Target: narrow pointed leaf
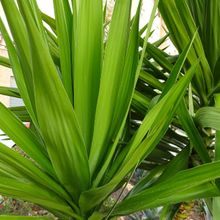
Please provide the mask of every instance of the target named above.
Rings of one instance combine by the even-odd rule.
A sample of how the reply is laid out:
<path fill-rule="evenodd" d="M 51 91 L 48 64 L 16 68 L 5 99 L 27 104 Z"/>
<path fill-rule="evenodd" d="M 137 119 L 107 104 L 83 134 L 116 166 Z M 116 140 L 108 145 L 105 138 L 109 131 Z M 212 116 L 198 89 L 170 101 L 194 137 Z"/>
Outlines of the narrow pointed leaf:
<path fill-rule="evenodd" d="M 9 168 L 14 172 L 12 173 L 8 173 L 12 175 L 13 177 L 13 173 L 16 173 L 15 179 L 32 182 L 37 184 L 42 185 L 46 188 L 48 188 L 67 200 L 71 201 L 70 197 L 67 194 L 58 183 L 55 182 L 51 177 L 46 174 L 35 165 L 34 163 L 23 157 L 16 152 L 7 147 L 0 143 L 0 160 L 2 165 L 0 169 L 2 171 L 4 171 L 4 166 L 7 170 Z"/>
<path fill-rule="evenodd" d="M 44 146 L 32 132 L 26 128 L 20 120 L 2 104 L 0 104 L 0 115 L 1 113 L 0 122 L 0 127 L 18 146 L 32 158 L 44 169 L 49 173 L 53 174 L 54 172 L 50 162 L 47 156 Z"/>
<path fill-rule="evenodd" d="M 101 77 L 99 94 L 98 99 L 95 118 L 95 122 L 93 138 L 91 149 L 89 157 L 89 162 L 92 175 L 99 164 L 101 159 L 106 151 L 106 146 L 110 143 L 109 134 L 109 130 L 113 116 L 114 105 L 118 92 L 119 87 L 121 82 L 121 78 L 120 74 L 123 70 L 125 56 L 128 38 L 128 34 L 130 15 L 131 1 L 123 0 L 121 1 L 116 1 L 116 4 L 114 8 L 113 18 L 112 19 L 107 44 L 105 50 L 102 73 Z"/>
<path fill-rule="evenodd" d="M 124 177 L 152 151 L 159 141 L 158 137 L 162 137 L 167 129 L 167 128 L 178 105 L 181 96 L 183 96 L 185 90 L 188 84 L 192 77 L 197 66 L 196 65 L 189 70 L 188 74 L 179 81 L 161 100 L 157 105 L 156 104 L 147 115 L 141 126 L 140 133 L 136 136 L 136 140 L 131 144 L 134 144 L 134 148 L 133 146 L 130 147 L 130 151 L 126 154 L 124 159 L 122 163 L 117 170 L 117 172 L 114 176 L 109 183 L 103 186 L 92 189 L 83 193 L 80 199 L 80 205 L 85 211 L 90 209 L 100 202 L 121 182 Z M 150 131 L 150 135 L 146 135 L 151 127 L 154 129 Z M 170 99 L 170 94 L 172 94 L 172 99 Z M 146 136 L 146 137 L 143 141 L 141 140 Z"/>
<path fill-rule="evenodd" d="M 27 30 L 25 26 L 24 21 L 21 14 L 18 9 L 15 3 L 15 1 L 11 1 L 3 0 L 1 2 L 3 8 L 6 15 L 7 21 L 9 25 L 11 33 L 15 42 L 17 51 L 18 51 L 17 55 L 19 56 L 20 60 L 20 64 L 22 68 L 22 73 L 24 81 L 25 82 L 28 93 L 29 98 L 32 105 L 32 108 L 35 109 L 34 96 L 32 72 L 30 64 L 31 64 L 29 45 Z M 15 16 L 18 19 L 14 19 Z"/>
<path fill-rule="evenodd" d="M 56 29 L 58 40 L 60 56 L 62 80 L 67 93 L 72 103 L 73 99 L 73 93 L 72 84 L 73 86 L 72 77 L 72 67 L 71 42 L 71 37 L 72 37 L 70 33 L 72 33 L 72 15 L 70 9 L 69 2 L 66 0 L 62 1 L 58 0 L 54 0 L 53 3 L 54 3 L 55 15 L 56 25 Z"/>
<path fill-rule="evenodd" d="M 219 178 L 220 174 L 219 174 L 218 170 L 220 166 L 220 162 L 215 162 L 204 165 L 184 171 L 182 171 L 173 176 L 168 180 L 160 183 L 132 197 L 130 197 L 122 202 L 116 208 L 114 212 L 116 214 L 125 214 L 129 212 L 133 212 L 147 208 L 160 206 L 166 204 L 170 204 L 182 201 L 183 200 L 189 200 L 188 196 L 193 195 L 194 198 L 199 198 L 201 195 L 206 197 L 211 195 L 215 196 L 219 195 L 219 191 L 216 186 L 209 182 L 217 178 Z M 200 188 L 195 188 L 191 190 L 194 187 L 198 187 Z M 185 198 L 183 197 L 185 193 Z M 200 193 L 197 190 L 199 189 Z M 212 192 L 211 194 L 210 189 Z M 207 190 L 209 193 L 208 195 Z M 203 187 L 206 186 L 206 188 Z"/>
<path fill-rule="evenodd" d="M 89 153 L 91 144 L 93 132 L 97 100 L 99 89 L 100 79 L 101 75 L 102 59 L 103 25 L 102 1 L 98 0 L 88 1 L 90 0 L 79 1 L 79 10 L 77 15 L 77 19 L 76 26 L 74 32 L 74 36 L 75 40 L 73 44 L 74 62 L 73 61 L 74 77 L 74 106 L 79 123 L 82 131 L 86 146 Z"/>
<path fill-rule="evenodd" d="M 203 162 L 210 162 L 211 160 L 208 153 L 206 146 L 195 124 L 186 107 L 185 101 L 183 100 L 182 100 L 177 111 L 178 116 L 180 120 L 180 122 L 183 127 L 183 128 L 187 133 L 190 139 L 193 146 Z"/>
<path fill-rule="evenodd" d="M 63 200 L 54 193 L 51 191 L 41 187 L 39 185 L 31 183 L 17 181 L 10 178 L 2 177 L 0 177 L 0 191 L 1 195 L 10 196 L 10 197 L 19 198 L 27 201 L 32 202 L 47 208 L 56 210 L 67 214 L 74 217 L 74 213 L 69 205 Z"/>
<path fill-rule="evenodd" d="M 85 145 L 77 119 L 69 98 L 59 77 L 55 66 L 49 53 L 48 48 L 41 36 L 39 31 L 36 26 L 26 4 L 26 1 L 22 0 L 19 2 L 24 14 L 24 18 L 27 26 L 31 48 L 31 56 L 34 61 L 33 64 L 33 72 L 35 88 L 35 96 L 37 117 L 41 131 L 48 150 L 49 155 L 55 171 L 59 179 L 63 184 L 64 186 L 75 199 L 79 196 L 80 192 L 88 188 L 90 181 L 89 170 Z"/>
<path fill-rule="evenodd" d="M 30 96 L 28 94 L 28 89 L 25 83 L 25 81 L 23 73 L 17 52 L 14 46 L 12 41 L 9 36 L 8 32 L 7 32 L 2 20 L 1 18 L 0 21 L 0 28 L 3 36 L 6 43 L 10 60 L 10 61 L 12 65 L 13 74 L 14 74 L 16 82 L 17 85 L 22 98 L 33 121 L 36 123 L 37 123 L 36 116 L 34 112 L 34 108 L 32 104 Z"/>

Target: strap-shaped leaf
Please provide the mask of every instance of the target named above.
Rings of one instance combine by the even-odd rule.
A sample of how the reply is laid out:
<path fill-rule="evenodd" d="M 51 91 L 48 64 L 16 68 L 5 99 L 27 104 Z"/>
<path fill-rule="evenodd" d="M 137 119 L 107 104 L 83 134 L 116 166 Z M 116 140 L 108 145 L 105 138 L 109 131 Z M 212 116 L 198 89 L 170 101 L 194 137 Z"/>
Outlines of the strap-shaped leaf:
<path fill-rule="evenodd" d="M 37 167 L 34 163 L 23 157 L 16 152 L 7 147 L 0 143 L 0 164 L 1 162 L 0 172 L 3 171 L 8 171 L 9 173 L 8 174 L 12 177 L 15 173 L 14 179 L 17 179 L 21 181 L 28 181 L 37 184 L 39 184 L 39 186 L 43 186 L 51 190 L 55 193 L 61 196 L 61 198 L 65 198 L 68 202 L 68 200 L 71 201 L 71 200 L 68 195 L 62 187 L 49 176 Z M 11 174 L 9 170 L 13 171 L 11 172 Z"/>
<path fill-rule="evenodd" d="M 198 167 L 182 171 L 171 177 L 170 179 L 160 183 L 138 194 L 126 199 L 118 205 L 114 211 L 114 214 L 124 214 L 153 207 L 157 207 L 162 205 L 176 203 L 184 200 L 188 200 L 190 196 L 192 198 L 197 198 L 214 196 L 218 196 L 220 193 L 216 186 L 212 183 L 208 183 L 215 179 L 220 177 L 219 169 L 220 167 L 220 161 L 199 166 Z"/>
<path fill-rule="evenodd" d="M 34 112 L 34 108 L 31 101 L 31 97 L 29 95 L 28 89 L 25 83 L 24 75 L 21 66 L 17 52 L 15 48 L 3 23 L 2 19 L 0 19 L 0 26 L 1 32 L 3 36 L 6 43 L 10 60 L 10 61 L 12 65 L 13 74 L 14 74 L 16 82 L 17 85 L 22 98 L 31 117 L 35 124 L 36 122 L 37 124 L 36 116 Z"/>
<path fill-rule="evenodd" d="M 110 144 L 111 138 L 109 135 L 109 131 L 113 117 L 114 108 L 116 99 L 121 82 L 121 74 L 123 70 L 128 39 L 131 3 L 131 0 L 121 0 L 116 2 L 113 15 L 111 22 L 110 31 L 108 36 L 108 40 L 106 45 L 102 71 L 100 85 L 99 93 L 95 117 L 95 121 L 93 137 L 91 149 L 89 157 L 90 170 L 91 170 L 92 176 L 107 150 L 106 147 Z"/>
<path fill-rule="evenodd" d="M 98 0 L 86 0 L 84 1 L 79 1 L 79 10 L 76 17 L 75 15 L 73 19 L 76 19 L 75 24 L 73 36 L 74 40 L 72 47 L 73 47 L 73 55 L 74 63 L 73 61 L 74 79 L 74 106 L 79 123 L 82 131 L 86 146 L 89 153 L 91 145 L 93 132 L 95 118 L 95 114 L 101 74 L 102 61 L 103 57 L 102 53 L 103 41 L 103 12 L 102 1 Z"/>
<path fill-rule="evenodd" d="M 187 3 L 190 9 L 195 22 L 197 27 L 199 27 L 198 31 L 199 31 L 201 37 L 203 36 L 203 32 L 205 27 L 205 23 L 206 17 L 204 16 L 206 8 L 206 2 L 208 1 L 204 0 L 200 1 L 195 1 L 187 0 Z"/>
<path fill-rule="evenodd" d="M 135 86 L 136 82 L 136 72 L 138 61 L 138 41 L 139 19 L 141 6 L 140 2 L 138 8 L 132 24 L 130 34 L 129 32 L 128 47 L 126 52 L 124 68 L 121 77 L 122 82 L 119 88 L 118 95 L 116 98 L 115 103 L 114 113 L 113 117 L 109 131 L 109 136 L 112 136 L 113 139 L 115 139 L 114 143 L 109 146 L 108 153 L 105 158 L 105 162 L 102 166 L 93 184 L 94 185 L 98 185 L 99 182 L 103 177 L 113 157 L 117 147 L 117 144 L 121 135 L 128 112 Z"/>
<path fill-rule="evenodd" d="M 22 9 L 24 16 L 24 18 L 28 31 L 31 48 L 31 54 L 33 67 L 33 72 L 35 88 L 35 94 L 36 110 L 40 128 L 45 142 L 55 171 L 60 181 L 68 191 L 76 200 L 80 193 L 88 188 L 90 181 L 89 171 L 86 148 L 84 142 L 77 119 L 69 98 L 65 90 L 49 52 L 48 48 L 38 30 L 31 15 L 25 0 L 21 0 L 19 5 Z"/>
<path fill-rule="evenodd" d="M 9 196 L 22 199 L 26 201 L 32 202 L 40 205 L 49 209 L 53 209 L 69 215 L 73 217 L 75 216 L 73 211 L 69 205 L 62 199 L 56 195 L 56 194 L 49 190 L 39 186 L 39 185 L 27 182 L 21 182 L 17 180 L 12 180 L 14 179 L 4 177 L 0 177 L 0 191 L 1 195 Z"/>
<path fill-rule="evenodd" d="M 37 1 L 38 0 L 29 0 L 29 2 L 27 2 L 28 6 L 29 6 L 29 10 L 30 10 L 35 21 L 36 25 L 41 33 L 41 35 L 44 39 L 46 43 L 47 42 L 46 39 L 46 33 L 45 29 L 43 25 L 42 17 L 41 16 L 41 12 L 38 6 Z M 18 0 L 18 4 L 19 6 L 19 2 Z M 21 12 L 22 14 L 22 11 Z"/>
<path fill-rule="evenodd" d="M 178 0 L 162 0 L 159 4 L 159 9 L 161 13 L 170 32 L 170 35 L 174 43 L 177 47 L 179 51 L 182 51 L 188 43 L 194 34 L 197 29 L 192 16 L 188 7 L 186 1 Z M 213 82 L 213 76 L 210 69 L 209 65 L 206 59 L 202 44 L 198 35 L 195 39 L 193 48 L 190 52 L 188 56 L 188 62 L 192 65 L 199 56 L 201 60 L 200 66 L 199 66 L 196 74 L 193 80 L 193 84 L 200 95 L 202 99 L 206 104 L 207 100 L 206 95 L 210 92 Z"/>
<path fill-rule="evenodd" d="M 180 120 L 180 122 L 183 128 L 187 133 L 187 134 L 189 137 L 194 148 L 204 163 L 209 162 L 211 161 L 205 144 L 203 139 L 200 134 L 194 122 L 187 109 L 186 104 L 184 100 L 182 100 L 177 111 L 178 116 Z"/>
<path fill-rule="evenodd" d="M 72 103 L 73 99 L 73 91 L 72 70 L 72 58 L 71 49 L 72 43 L 71 45 L 72 39 L 72 14 L 70 8 L 69 2 L 66 0 L 62 1 L 58 0 L 54 0 L 53 3 L 54 3 L 55 15 L 56 27 L 56 31 L 58 39 L 59 49 L 60 55 L 60 59 L 62 78 L 63 84 L 69 97 Z"/>
<path fill-rule="evenodd" d="M 124 168 L 123 165 L 128 168 L 132 163 L 135 167 L 135 162 L 138 163 L 140 159 L 144 159 L 154 148 L 158 142 L 158 138 L 162 138 L 166 131 L 168 126 L 172 119 L 172 116 L 177 108 L 180 101 L 180 97 L 183 97 L 185 89 L 192 77 L 196 70 L 197 64 L 190 69 L 184 78 L 180 80 L 177 84 L 173 86 L 167 94 L 161 100 L 158 104 L 147 114 L 140 128 L 139 127 L 140 131 L 135 138 L 130 144 L 132 144 L 122 164 L 122 169 L 118 173 L 122 172 Z M 145 138 L 146 132 L 149 132 Z M 170 94 L 173 94 L 171 99 Z M 175 96 L 173 93 L 175 90 Z M 139 159 L 138 156 L 136 156 L 139 155 Z"/>
<path fill-rule="evenodd" d="M 152 86 L 156 89 L 161 90 L 163 89 L 163 85 L 156 77 L 149 73 L 145 71 L 141 71 L 139 78 L 140 79 L 147 83 L 148 84 Z"/>
<path fill-rule="evenodd" d="M 133 196 L 131 195 L 136 194 L 147 188 L 148 188 L 156 182 L 157 182 L 158 178 L 162 175 L 163 171 L 165 170 L 167 166 L 165 165 L 161 165 L 163 166 L 158 166 L 153 169 L 146 174 L 137 184 L 136 183 L 130 192 L 129 191 L 129 196 Z"/>
<path fill-rule="evenodd" d="M 80 204 L 83 210 L 88 210 L 93 207 L 105 198 L 122 180 L 126 175 L 152 151 L 164 134 L 168 126 L 172 119 L 174 113 L 180 101 L 180 99 L 184 94 L 185 89 L 192 78 L 196 68 L 198 67 L 195 64 L 188 72 L 167 94 L 162 98 L 160 102 L 153 107 L 146 116 L 140 128 L 139 127 L 140 132 L 136 136 L 135 141 L 131 142 L 132 144 L 130 148 L 127 148 L 131 151 L 125 151 L 125 157 L 123 161 L 120 165 L 116 173 L 109 183 L 101 187 L 95 188 L 83 193 L 80 199 Z M 149 133 L 146 137 L 147 132 L 151 129 L 150 136 Z M 170 97 L 172 93 L 172 99 Z M 145 136 L 145 138 L 142 142 L 142 140 Z"/>
<path fill-rule="evenodd" d="M 220 41 L 219 34 L 217 30 L 220 24 L 219 20 L 220 6 L 220 2 L 217 0 L 210 1 L 206 0 L 198 1 L 192 1 L 188 0 L 187 3 L 190 7 L 193 18 L 196 24 L 199 28 L 199 31 L 200 35 L 206 55 L 207 59 L 209 62 L 212 72 L 214 73 L 215 83 L 219 82 L 219 74 L 217 74 L 217 70 L 215 73 L 214 71 L 218 65 L 216 65 L 219 59 L 220 53 Z"/>
<path fill-rule="evenodd" d="M 196 30 L 192 39 L 189 44 L 185 47 L 183 51 L 180 55 L 177 61 L 173 67 L 171 71 L 171 73 L 168 79 L 165 84 L 164 89 L 163 87 L 163 92 L 161 97 L 165 95 L 176 81 L 178 79 L 180 72 L 183 67 L 188 56 L 192 48 L 192 46 L 196 36 L 197 36 L 197 32 Z"/>
<path fill-rule="evenodd" d="M 25 152 L 34 160 L 47 172 L 53 176 L 54 172 L 50 162 L 44 146 L 40 140 L 28 129 L 24 126 L 22 122 L 8 109 L 2 104 L 0 102 L 0 128 Z"/>
<path fill-rule="evenodd" d="M 10 29 L 11 32 L 16 45 L 16 49 L 18 53 L 16 54 L 20 59 L 20 64 L 22 68 L 21 74 L 23 75 L 23 79 L 26 85 L 31 104 L 32 104 L 33 109 L 35 109 L 34 98 L 33 82 L 31 64 L 31 58 L 30 54 L 28 37 L 27 30 L 25 26 L 24 21 L 21 14 L 17 8 L 15 1 L 11 1 L 3 0 L 1 3 L 3 7 Z M 18 19 L 13 19 L 16 17 Z"/>

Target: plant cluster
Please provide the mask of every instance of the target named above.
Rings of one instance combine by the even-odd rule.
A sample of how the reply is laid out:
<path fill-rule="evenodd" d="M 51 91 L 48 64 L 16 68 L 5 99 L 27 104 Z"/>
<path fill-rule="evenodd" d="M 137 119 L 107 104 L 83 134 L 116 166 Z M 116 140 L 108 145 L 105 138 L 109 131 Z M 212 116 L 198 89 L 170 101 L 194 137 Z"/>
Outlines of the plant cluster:
<path fill-rule="evenodd" d="M 104 38 L 106 8 L 100 0 L 54 0 L 55 19 L 50 17 L 40 11 L 36 0 L 0 0 L 10 29 L 10 32 L 0 18 L 0 29 L 7 46 L 9 58 L 0 57 L 0 64 L 12 69 L 18 88 L 0 87 L 0 94 L 22 98 L 24 106 L 9 109 L 0 103 L 0 127 L 21 149 L 28 156 L 24 156 L 0 143 L 0 194 L 17 198 L 37 204 L 51 212 L 61 220 L 97 220 L 110 219 L 148 209 L 163 206 L 160 219 L 172 219 L 174 209 L 181 202 L 201 198 L 217 197 L 213 201 L 206 199 L 207 204 L 213 203 L 213 216 L 218 216 L 220 166 L 219 155 L 219 105 L 219 40 L 217 31 L 220 6 L 219 1 L 156 0 L 148 23 L 140 30 L 139 25 L 141 6 L 140 0 L 135 16 L 131 17 L 132 0 L 116 0 L 108 32 Z M 152 44 L 148 42 L 154 18 L 158 7 L 169 30 L 169 35 Z M 119 189 L 124 190 L 137 168 L 146 169 L 146 173 L 123 199 L 119 196 L 110 206 L 102 208 L 109 196 Z M 171 38 L 179 52 L 178 56 L 170 56 L 160 47 L 167 37 Z M 31 122 L 31 128 L 24 127 L 23 122 Z M 0 219 L 19 219 L 19 217 L 0 217 Z M 34 218 L 40 220 L 49 219 L 46 217 Z M 217 131 L 214 139 L 213 129 Z"/>

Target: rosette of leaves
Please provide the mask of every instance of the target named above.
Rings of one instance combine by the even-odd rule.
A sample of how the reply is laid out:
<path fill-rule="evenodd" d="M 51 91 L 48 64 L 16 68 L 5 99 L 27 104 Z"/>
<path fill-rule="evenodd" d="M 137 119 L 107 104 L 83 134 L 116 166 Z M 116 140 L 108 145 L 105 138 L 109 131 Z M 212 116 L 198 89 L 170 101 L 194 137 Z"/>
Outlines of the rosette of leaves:
<path fill-rule="evenodd" d="M 29 157 L 23 157 L 18 153 L 0 143 L 0 194 L 7 196 L 11 196 L 40 205 L 62 220 L 71 219 L 107 219 L 136 212 L 140 210 L 171 204 L 190 199 L 216 196 L 220 193 L 213 180 L 220 177 L 220 162 L 208 163 L 195 168 L 182 171 L 187 165 L 190 148 L 186 147 L 165 166 L 159 166 L 142 179 L 124 199 L 118 200 L 108 208 L 103 209 L 103 205 L 108 196 L 119 189 L 128 182 L 134 171 L 155 148 L 167 131 L 175 113 L 182 102 L 187 88 L 199 65 L 200 59 L 195 59 L 193 64 L 182 74 L 182 68 L 188 55 L 193 47 L 195 38 L 190 39 L 183 52 L 169 72 L 169 76 L 159 97 L 151 103 L 149 110 L 144 114 L 139 127 L 130 135 L 125 137 L 127 123 L 131 110 L 131 105 L 138 79 L 144 67 L 148 42 L 158 2 L 156 1 L 140 48 L 140 36 L 139 25 L 141 0 L 134 17 L 130 17 L 132 0 L 116 0 L 108 34 L 105 40 L 103 36 L 105 8 L 101 0 L 69 1 L 54 0 L 55 20 L 40 12 L 36 0 L 2 0 L 1 3 L 10 29 L 10 33 L 1 18 L 0 26 L 9 54 L 9 59 L 1 58 L 1 64 L 11 68 L 15 77 L 18 89 L 1 87 L 1 93 L 11 96 L 21 97 L 25 106 L 17 108 L 8 108 L 0 104 L 0 127 Z M 21 121 L 31 121 L 31 130 L 25 127 Z M 1 219 L 19 219 L 19 217 L 5 217 Z"/>

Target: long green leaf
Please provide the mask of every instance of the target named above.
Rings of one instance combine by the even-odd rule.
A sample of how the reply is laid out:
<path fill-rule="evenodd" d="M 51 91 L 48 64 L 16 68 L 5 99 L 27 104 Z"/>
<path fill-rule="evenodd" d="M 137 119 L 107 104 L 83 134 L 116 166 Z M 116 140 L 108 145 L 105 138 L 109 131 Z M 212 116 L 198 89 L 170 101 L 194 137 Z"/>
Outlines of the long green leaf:
<path fill-rule="evenodd" d="M 0 122 L 0 127 L 16 144 L 34 160 L 47 172 L 53 176 L 54 172 L 45 150 L 45 148 L 41 141 L 29 130 L 25 127 L 21 121 L 9 110 L 2 104 L 0 102 L 0 115 L 1 113 Z"/>
<path fill-rule="evenodd" d="M 98 185 L 99 182 L 103 177 L 113 157 L 116 150 L 117 145 L 119 138 L 117 137 L 121 136 L 122 130 L 124 126 L 125 121 L 131 100 L 136 81 L 136 71 L 138 60 L 138 38 L 139 20 L 141 5 L 140 1 L 131 29 L 128 41 L 128 46 L 125 59 L 125 63 L 123 71 L 121 75 L 122 81 L 123 83 L 119 86 L 118 96 L 116 99 L 113 119 L 111 123 L 111 127 L 108 132 L 115 138 L 115 142 L 111 145 L 110 145 L 108 153 L 104 163 L 101 168 L 93 184 L 94 185 Z"/>
<path fill-rule="evenodd" d="M 9 196 L 22 199 L 28 201 L 35 203 L 47 208 L 56 210 L 67 214 L 74 217 L 75 216 L 73 211 L 68 204 L 54 193 L 51 191 L 41 187 L 39 185 L 31 183 L 25 182 L 21 182 L 17 180 L 12 180 L 14 179 L 4 177 L 0 177 L 0 192 L 2 195 Z"/>
<path fill-rule="evenodd" d="M 160 206 L 166 204 L 170 204 L 182 201 L 182 200 L 189 199 L 188 196 L 193 196 L 195 198 L 203 196 L 207 197 L 219 195 L 219 191 L 216 186 L 209 182 L 215 179 L 220 177 L 220 175 L 218 171 L 220 167 L 220 161 L 204 165 L 184 171 L 182 171 L 173 176 L 168 180 L 149 188 L 138 194 L 128 198 L 119 204 L 114 211 L 114 214 L 123 214 L 130 213 L 135 211 L 142 210 L 147 208 Z M 199 186 L 197 190 L 191 188 Z M 197 191 L 199 188 L 199 192 Z M 203 187 L 206 186 L 206 188 Z"/>
<path fill-rule="evenodd" d="M 173 0 L 169 1 L 165 0 L 161 0 L 159 4 L 159 9 L 161 13 L 170 32 L 170 35 L 174 43 L 177 47 L 179 51 L 182 51 L 192 37 L 196 30 L 196 26 L 194 22 L 188 6 L 186 2 L 182 0 Z M 193 84 L 200 95 L 204 103 L 207 103 L 207 99 L 206 95 L 210 92 L 213 82 L 213 76 L 210 69 L 209 65 L 206 59 L 202 44 L 198 35 L 195 39 L 194 46 L 190 52 L 188 56 L 188 62 L 192 65 L 199 56 L 201 60 L 201 62 L 193 81 Z"/>
<path fill-rule="evenodd" d="M 211 162 L 206 146 L 194 122 L 187 109 L 186 104 L 184 100 L 182 100 L 177 111 L 178 116 L 181 124 L 189 137 L 193 146 L 203 162 L 205 163 L 207 162 Z"/>
<path fill-rule="evenodd" d="M 89 153 L 91 145 L 93 132 L 95 118 L 95 114 L 101 74 L 102 62 L 103 56 L 102 58 L 103 31 L 102 20 L 103 22 L 102 13 L 102 1 L 98 0 L 88 1 L 90 0 L 79 1 L 79 10 L 77 14 L 77 19 L 76 26 L 74 29 L 74 33 L 73 52 L 74 60 L 73 64 L 74 74 L 74 106 L 79 123 L 82 131 L 86 146 Z M 98 136 L 101 138 L 101 135 Z"/>
<path fill-rule="evenodd" d="M 20 0 L 20 6 L 24 14 L 24 18 L 28 31 L 31 48 L 31 53 L 33 68 L 33 72 L 35 88 L 35 94 L 36 110 L 40 128 L 51 160 L 55 171 L 59 179 L 64 186 L 76 201 L 81 191 L 87 190 L 90 183 L 90 179 L 88 163 L 86 149 L 79 125 L 69 98 L 59 77 L 55 66 L 49 53 L 48 48 L 39 32 L 29 11 L 25 0 Z"/>
<path fill-rule="evenodd" d="M 10 29 L 11 32 L 16 45 L 16 48 L 18 53 L 16 54 L 20 59 L 20 64 L 22 68 L 22 73 L 24 82 L 25 82 L 28 93 L 29 98 L 33 109 L 35 109 L 34 89 L 33 82 L 31 64 L 31 59 L 29 47 L 30 47 L 28 39 L 28 35 L 27 30 L 25 26 L 24 21 L 21 14 L 17 8 L 15 1 L 11 1 L 3 0 L 1 2 L 3 8 L 6 15 L 7 21 L 9 25 Z M 13 19 L 16 17 L 18 19 Z"/>
<path fill-rule="evenodd" d="M 190 151 L 190 147 L 188 146 L 186 146 L 179 154 L 174 157 L 174 159 L 169 162 L 166 168 L 163 172 L 162 175 L 160 175 L 156 183 L 161 183 L 159 182 L 165 181 L 169 178 L 176 174 L 178 172 L 187 168 L 188 168 L 189 157 Z"/>
<path fill-rule="evenodd" d="M 161 100 L 157 105 L 156 104 L 147 115 L 144 121 L 141 126 L 140 132 L 136 136 L 135 142 L 133 141 L 134 146 L 130 147 L 130 151 L 126 154 L 124 159 L 122 163 L 119 167 L 116 173 L 109 183 L 101 187 L 95 188 L 83 193 L 80 199 L 80 205 L 84 210 L 88 210 L 93 207 L 104 199 L 122 180 L 127 174 L 151 152 L 164 134 L 167 128 L 178 105 L 181 96 L 183 96 L 185 90 L 194 73 L 195 69 L 198 66 L 195 65 L 173 88 Z M 145 136 L 151 127 L 152 129 L 149 135 Z M 172 93 L 172 99 L 169 98 Z M 146 136 L 146 137 L 142 142 L 142 140 Z"/>
<path fill-rule="evenodd" d="M 89 157 L 89 161 L 91 173 L 93 175 L 103 156 L 107 151 L 106 147 L 111 143 L 111 137 L 109 131 L 113 117 L 114 107 L 115 101 L 118 94 L 118 90 L 120 86 L 121 80 L 121 74 L 120 74 L 123 70 L 128 39 L 131 3 L 131 0 L 121 0 L 116 2 L 114 9 L 113 17 L 111 23 L 110 30 L 104 56 L 103 67 L 101 76 L 100 87 L 96 111 L 95 120 L 94 131 L 91 149 Z"/>
<path fill-rule="evenodd" d="M 6 172 L 9 168 L 10 169 L 14 172 L 12 173 L 8 173 L 12 175 L 13 177 L 13 173 L 16 173 L 15 179 L 19 179 L 21 181 L 29 181 L 43 186 L 53 191 L 62 197 L 71 202 L 71 200 L 67 194 L 61 186 L 57 183 L 49 176 L 37 167 L 34 163 L 23 157 L 16 152 L 7 147 L 0 143 L 0 156 L 1 166 L 0 171 L 4 171 L 4 168 L 6 168 Z"/>
<path fill-rule="evenodd" d="M 21 67 L 20 62 L 18 57 L 17 52 L 15 48 L 3 23 L 2 19 L 0 19 L 0 28 L 7 46 L 9 56 L 12 67 L 13 73 L 15 77 L 18 88 L 22 98 L 33 121 L 37 124 L 36 116 L 34 112 L 34 107 L 32 106 L 31 99 L 28 94 L 28 89 L 26 85 L 25 86 L 25 81 L 22 68 Z"/>
<path fill-rule="evenodd" d="M 191 49 L 196 36 L 197 36 L 197 32 L 196 31 L 191 41 L 190 42 L 183 51 L 180 55 L 177 61 L 173 67 L 171 71 L 171 72 L 170 76 L 166 82 L 164 87 L 163 90 L 163 95 L 165 95 L 176 81 L 178 79 L 181 69 L 182 69 L 186 59 L 187 59 L 188 54 L 190 53 L 190 49 Z"/>
<path fill-rule="evenodd" d="M 56 28 L 58 40 L 60 55 L 61 70 L 62 76 L 62 80 L 67 93 L 72 103 L 73 100 L 72 75 L 72 64 L 71 45 L 71 41 L 72 35 L 71 37 L 72 29 L 72 16 L 69 3 L 67 0 L 62 1 L 58 0 L 54 0 L 53 2 L 54 4 L 55 14 Z"/>
<path fill-rule="evenodd" d="M 138 62 L 137 68 L 135 74 L 135 82 L 133 85 L 133 95 L 135 91 L 136 82 L 137 84 L 138 77 L 141 71 L 145 55 L 146 49 L 148 44 L 148 40 L 150 36 L 155 14 L 157 9 L 158 4 L 158 0 L 155 3 L 153 8 L 151 14 L 149 22 L 144 40 L 143 49 L 142 49 L 140 58 Z M 120 166 L 121 162 L 121 160 L 123 160 L 126 154 L 126 153 L 122 152 L 117 158 L 118 159 L 119 157 L 119 163 L 116 159 L 113 164 L 113 169 L 111 169 L 109 173 L 108 171 L 107 177 L 108 175 L 107 182 L 111 179 L 113 174 L 115 170 L 118 170 L 118 166 Z M 123 122 L 113 144 L 113 145 L 117 146 L 119 140 L 122 134 L 124 127 L 131 103 L 132 100 L 131 99 L 127 109 L 127 113 L 124 116 Z M 142 3 L 140 0 L 139 5 L 139 7 L 137 11 L 135 19 L 136 20 L 139 16 L 141 4 Z M 112 150 L 114 150 L 114 147 L 112 147 Z M 135 22 L 134 20 L 134 24 L 136 23 Z M 114 166 L 115 165 L 117 166 Z M 113 173 L 112 171 L 113 170 Z"/>

